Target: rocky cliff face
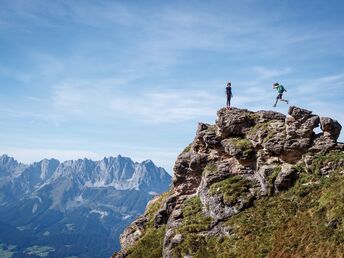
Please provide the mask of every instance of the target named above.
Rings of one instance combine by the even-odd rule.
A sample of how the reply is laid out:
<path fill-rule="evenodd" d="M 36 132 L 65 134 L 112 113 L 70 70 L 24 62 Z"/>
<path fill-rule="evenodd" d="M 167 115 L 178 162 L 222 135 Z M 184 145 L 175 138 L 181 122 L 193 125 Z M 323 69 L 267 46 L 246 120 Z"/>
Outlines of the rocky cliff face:
<path fill-rule="evenodd" d="M 268 111 L 253 112 L 241 109 L 219 110 L 215 125 L 199 123 L 194 141 L 180 154 L 175 162 L 173 184 L 170 191 L 155 199 L 147 205 L 146 212 L 130 225 L 121 235 L 122 250 L 112 257 L 258 257 L 263 256 L 278 257 L 305 256 L 340 257 L 344 252 L 344 220 L 343 216 L 344 212 L 344 144 L 337 142 L 342 126 L 335 120 L 325 117 L 320 117 L 307 110 L 292 106 L 288 112 L 288 116 L 276 112 Z M 315 133 L 314 129 L 320 126 L 322 133 Z"/>

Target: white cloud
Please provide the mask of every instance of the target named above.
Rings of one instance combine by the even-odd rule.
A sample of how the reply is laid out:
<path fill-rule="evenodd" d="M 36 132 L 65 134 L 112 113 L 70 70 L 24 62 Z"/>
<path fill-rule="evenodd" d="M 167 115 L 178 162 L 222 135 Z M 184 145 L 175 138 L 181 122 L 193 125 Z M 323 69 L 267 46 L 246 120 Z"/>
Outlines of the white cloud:
<path fill-rule="evenodd" d="M 321 98 L 328 94 L 337 94 L 337 91 L 342 92 L 343 92 L 344 88 L 344 73 L 340 73 L 338 74 L 334 74 L 303 81 L 299 83 L 301 87 L 298 87 L 298 90 L 299 94 L 307 94 L 307 96 L 309 96 L 320 99 Z M 308 94 L 310 93 L 318 93 L 316 94 Z"/>
<path fill-rule="evenodd" d="M 279 76 L 288 74 L 292 72 L 292 70 L 290 67 L 286 67 L 278 69 L 274 68 L 270 68 L 259 66 L 257 66 L 252 68 L 257 74 L 259 78 L 266 79 L 274 78 L 279 77 Z"/>
<path fill-rule="evenodd" d="M 288 75 L 298 68 L 288 64 L 279 65 L 264 65 L 269 58 L 279 56 L 283 53 L 295 54 L 299 51 L 304 51 L 300 57 L 309 58 L 329 50 L 328 46 L 319 49 L 318 42 L 341 41 L 343 33 L 334 28 L 325 32 L 322 27 L 310 30 L 305 26 L 284 26 L 280 22 L 281 17 L 275 20 L 259 15 L 247 16 L 246 11 L 238 12 L 231 10 L 230 15 L 222 15 L 221 12 L 203 11 L 200 5 L 189 5 L 193 9 L 171 8 L 172 4 L 164 9 L 148 7 L 140 10 L 133 5 L 106 1 L 95 2 L 87 1 L 54 2 L 50 1 L 38 2 L 30 0 L 23 3 L 19 1 L 3 1 L 9 9 L 0 12 L 1 15 L 11 9 L 15 17 L 12 22 L 0 17 L 0 27 L 4 24 L 8 27 L 18 26 L 33 29 L 37 26 L 70 26 L 71 31 L 81 24 L 97 28 L 98 42 L 80 33 L 80 37 L 65 37 L 66 47 L 74 50 L 58 56 L 51 53 L 29 53 L 27 58 L 30 64 L 25 73 L 6 67 L 0 67 L 0 73 L 18 80 L 31 83 L 26 85 L 33 88 L 29 98 L 33 101 L 46 97 L 46 101 L 41 101 L 41 108 L 36 112 L 25 107 L 20 110 L 20 102 L 15 110 L 1 111 L 1 117 L 20 120 L 25 118 L 43 121 L 51 120 L 56 125 L 66 120 L 99 123 L 98 133 L 103 122 L 122 123 L 127 120 L 156 124 L 182 123 L 197 120 L 213 122 L 217 110 L 225 103 L 224 82 L 204 81 L 183 82 L 183 88 L 179 88 L 182 80 L 184 64 L 190 65 L 186 69 L 198 69 L 199 60 L 203 61 L 202 65 L 207 64 L 207 57 L 211 56 L 210 63 L 209 71 L 223 65 L 236 72 L 244 71 L 254 72 L 253 76 L 241 75 L 241 77 L 251 81 L 236 80 L 233 88 L 234 96 L 232 101 L 234 106 L 256 110 L 271 108 L 276 93 L 271 89 L 271 79 Z M 295 104 L 308 107 L 316 112 L 336 118 L 344 122 L 338 102 L 321 99 L 328 94 L 335 94 L 343 89 L 344 74 L 335 75 L 301 82 L 285 95 Z M 155 162 L 169 166 L 179 151 L 169 152 L 165 149 L 133 151 L 131 147 L 125 150 L 119 150 L 139 159 L 151 158 Z M 100 154 L 81 151 L 66 151 L 61 157 L 80 157 L 88 154 L 95 157 Z M 38 98 L 33 93 L 45 91 L 38 87 L 47 87 L 52 95 Z M 262 65 L 253 67 L 251 55 L 262 57 Z M 158 81 L 158 85 L 140 83 L 148 78 Z M 285 112 L 288 106 L 282 104 L 277 110 Z M 170 72 L 178 75 L 173 78 L 174 83 L 166 82 L 171 80 Z M 46 150 L 42 149 L 40 155 L 30 157 L 42 157 Z M 315 38 L 310 45 L 302 44 Z M 117 29 L 125 25 L 126 32 Z M 122 40 L 127 43 L 124 47 L 120 44 Z M 26 150 L 28 156 L 34 151 Z M 33 47 L 29 45 L 26 47 L 32 51 Z M 1 123 L 6 124 L 7 120 L 2 119 Z M 305 45 L 310 47 L 304 52 Z M 58 151 L 50 153 L 59 155 Z M 201 71 L 209 68 L 201 67 Z"/>
<path fill-rule="evenodd" d="M 63 119 L 78 117 L 87 118 L 100 118 L 105 116 L 109 118 L 123 118 L 153 123 L 173 123 L 196 119 L 196 118 L 213 116 L 217 106 L 224 100 L 218 96 L 218 92 L 212 93 L 204 90 L 196 89 L 171 89 L 165 88 L 147 89 L 142 92 L 138 91 L 134 94 L 123 91 L 117 81 L 108 79 L 109 80 L 80 81 L 74 80 L 66 81 L 61 83 L 53 89 L 52 101 L 55 117 L 60 117 Z"/>
<path fill-rule="evenodd" d="M 5 23 L 10 27 L 16 27 L 29 28 L 33 25 L 41 27 L 52 27 L 61 26 L 61 24 L 57 25 L 56 20 L 67 22 L 74 22 L 91 26 L 100 27 L 98 26 L 126 25 L 130 24 L 133 18 L 133 13 L 124 5 L 118 2 L 100 1 L 95 2 L 91 1 L 69 1 L 62 3 L 58 1 L 34 1 L 30 0 L 25 2 L 12 0 L 8 1 L 5 0 L 3 4 L 3 13 L 11 12 L 12 16 L 16 17 L 18 21 L 6 20 L 7 16 L 3 15 L 1 23 Z"/>
<path fill-rule="evenodd" d="M 156 123 L 173 123 L 190 120 L 193 120 L 198 117 L 206 117 L 214 115 L 214 108 L 219 102 L 219 98 L 214 94 L 201 90 L 178 90 L 160 89 L 154 92 L 148 92 L 137 96 L 122 96 L 112 102 L 112 109 L 117 112 L 127 113 L 144 121 Z"/>

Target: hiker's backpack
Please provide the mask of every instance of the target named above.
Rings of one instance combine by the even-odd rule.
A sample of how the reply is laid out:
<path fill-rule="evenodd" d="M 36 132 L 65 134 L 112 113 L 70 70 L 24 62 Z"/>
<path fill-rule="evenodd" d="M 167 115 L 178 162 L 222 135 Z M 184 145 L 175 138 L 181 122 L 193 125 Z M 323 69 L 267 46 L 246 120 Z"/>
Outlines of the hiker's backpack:
<path fill-rule="evenodd" d="M 284 93 L 286 91 L 283 85 L 279 85 L 278 93 L 279 92 L 280 93 Z"/>

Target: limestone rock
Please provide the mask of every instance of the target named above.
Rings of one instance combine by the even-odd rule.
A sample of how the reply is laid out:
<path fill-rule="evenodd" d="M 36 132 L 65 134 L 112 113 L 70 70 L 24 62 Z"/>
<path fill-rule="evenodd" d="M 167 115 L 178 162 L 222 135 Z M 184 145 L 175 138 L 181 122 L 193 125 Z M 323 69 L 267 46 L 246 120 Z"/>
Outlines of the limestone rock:
<path fill-rule="evenodd" d="M 297 107 L 291 106 L 289 109 L 288 113 L 290 116 L 286 118 L 285 123 L 286 136 L 286 140 L 283 147 L 282 159 L 290 163 L 295 163 L 300 160 L 302 156 L 308 149 L 311 145 L 312 141 L 315 137 L 314 129 L 319 126 L 320 120 L 319 116 L 312 114 L 312 112 L 305 109 L 302 109 Z"/>
<path fill-rule="evenodd" d="M 175 163 L 174 170 L 173 184 L 169 196 L 154 216 L 154 226 L 158 228 L 162 226 L 167 227 L 164 238 L 162 257 L 167 258 L 177 257 L 173 251 L 187 239 L 185 233 L 179 231 L 185 217 L 184 208 L 186 202 L 192 198 L 197 197 L 202 207 L 198 215 L 210 218 L 211 222 L 208 226 L 197 231 L 197 236 L 210 236 L 231 237 L 232 229 L 224 224 L 227 219 L 255 205 L 256 200 L 277 194 L 292 187 L 298 178 L 300 172 L 296 167 L 302 163 L 305 169 L 310 169 L 314 164 L 314 159 L 332 151 L 339 152 L 344 151 L 344 143 L 336 143 L 342 126 L 337 121 L 330 118 L 320 118 L 308 110 L 292 106 L 288 110 L 288 116 L 272 111 L 262 111 L 254 112 L 243 109 L 234 108 L 230 110 L 222 109 L 217 112 L 218 117 L 214 125 L 199 123 L 194 140 L 178 157 Z M 141 217 L 133 223 L 123 234 L 121 242 L 123 250 L 119 254 L 125 254 L 126 247 L 133 244 L 144 233 L 145 217 Z M 336 169 L 340 170 L 344 165 L 344 160 L 339 162 L 326 162 L 320 169 L 321 175 L 328 175 Z M 323 132 L 316 135 L 314 129 L 320 125 Z"/>
<path fill-rule="evenodd" d="M 233 108 L 229 110 L 225 109 L 218 110 L 218 118 L 216 122 L 217 129 L 219 134 L 221 138 L 225 138 L 229 136 L 242 136 L 248 128 L 254 125 L 255 122 L 253 114 L 255 114 L 250 111 Z"/>
<path fill-rule="evenodd" d="M 283 114 L 278 112 L 272 111 L 267 111 L 261 110 L 263 111 L 257 111 L 255 114 L 259 116 L 260 119 L 259 122 L 264 122 L 274 120 L 279 120 L 284 122 L 286 116 Z"/>
<path fill-rule="evenodd" d="M 340 134 L 342 127 L 338 122 L 339 121 L 326 117 L 321 117 L 320 120 L 321 129 L 323 130 L 325 138 L 326 137 L 328 137 L 336 141 L 338 138 Z"/>
<path fill-rule="evenodd" d="M 281 172 L 278 175 L 274 183 L 275 189 L 276 193 L 277 192 L 289 189 L 294 183 L 296 181 L 297 177 L 297 170 L 293 168 L 289 165 L 283 165 L 282 168 Z"/>
<path fill-rule="evenodd" d="M 147 221 L 147 220 L 146 216 L 139 216 L 135 221 L 131 223 L 129 227 L 126 228 L 120 236 L 120 242 L 122 250 L 118 253 L 114 254 L 113 258 L 119 258 L 126 257 L 126 249 L 130 246 L 131 246 L 143 235 L 144 229 L 144 225 Z"/>

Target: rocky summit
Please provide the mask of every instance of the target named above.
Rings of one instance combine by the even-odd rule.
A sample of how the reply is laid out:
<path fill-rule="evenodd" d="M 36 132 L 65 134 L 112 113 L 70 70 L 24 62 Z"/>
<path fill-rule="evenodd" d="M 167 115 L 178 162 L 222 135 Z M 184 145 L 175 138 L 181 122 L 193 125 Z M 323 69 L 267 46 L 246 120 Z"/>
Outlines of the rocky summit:
<path fill-rule="evenodd" d="M 320 116 L 299 107 L 291 106 L 287 115 L 271 111 L 262 111 L 254 112 L 243 109 L 220 109 L 215 125 L 199 123 L 195 138 L 191 144 L 184 149 L 175 162 L 173 184 L 169 191 L 149 202 L 143 215 L 139 216 L 121 235 L 121 250 L 112 257 L 167 257 L 344 257 L 344 144 L 337 142 L 342 126 L 334 119 Z M 315 130 L 319 125 L 321 130 Z"/>

